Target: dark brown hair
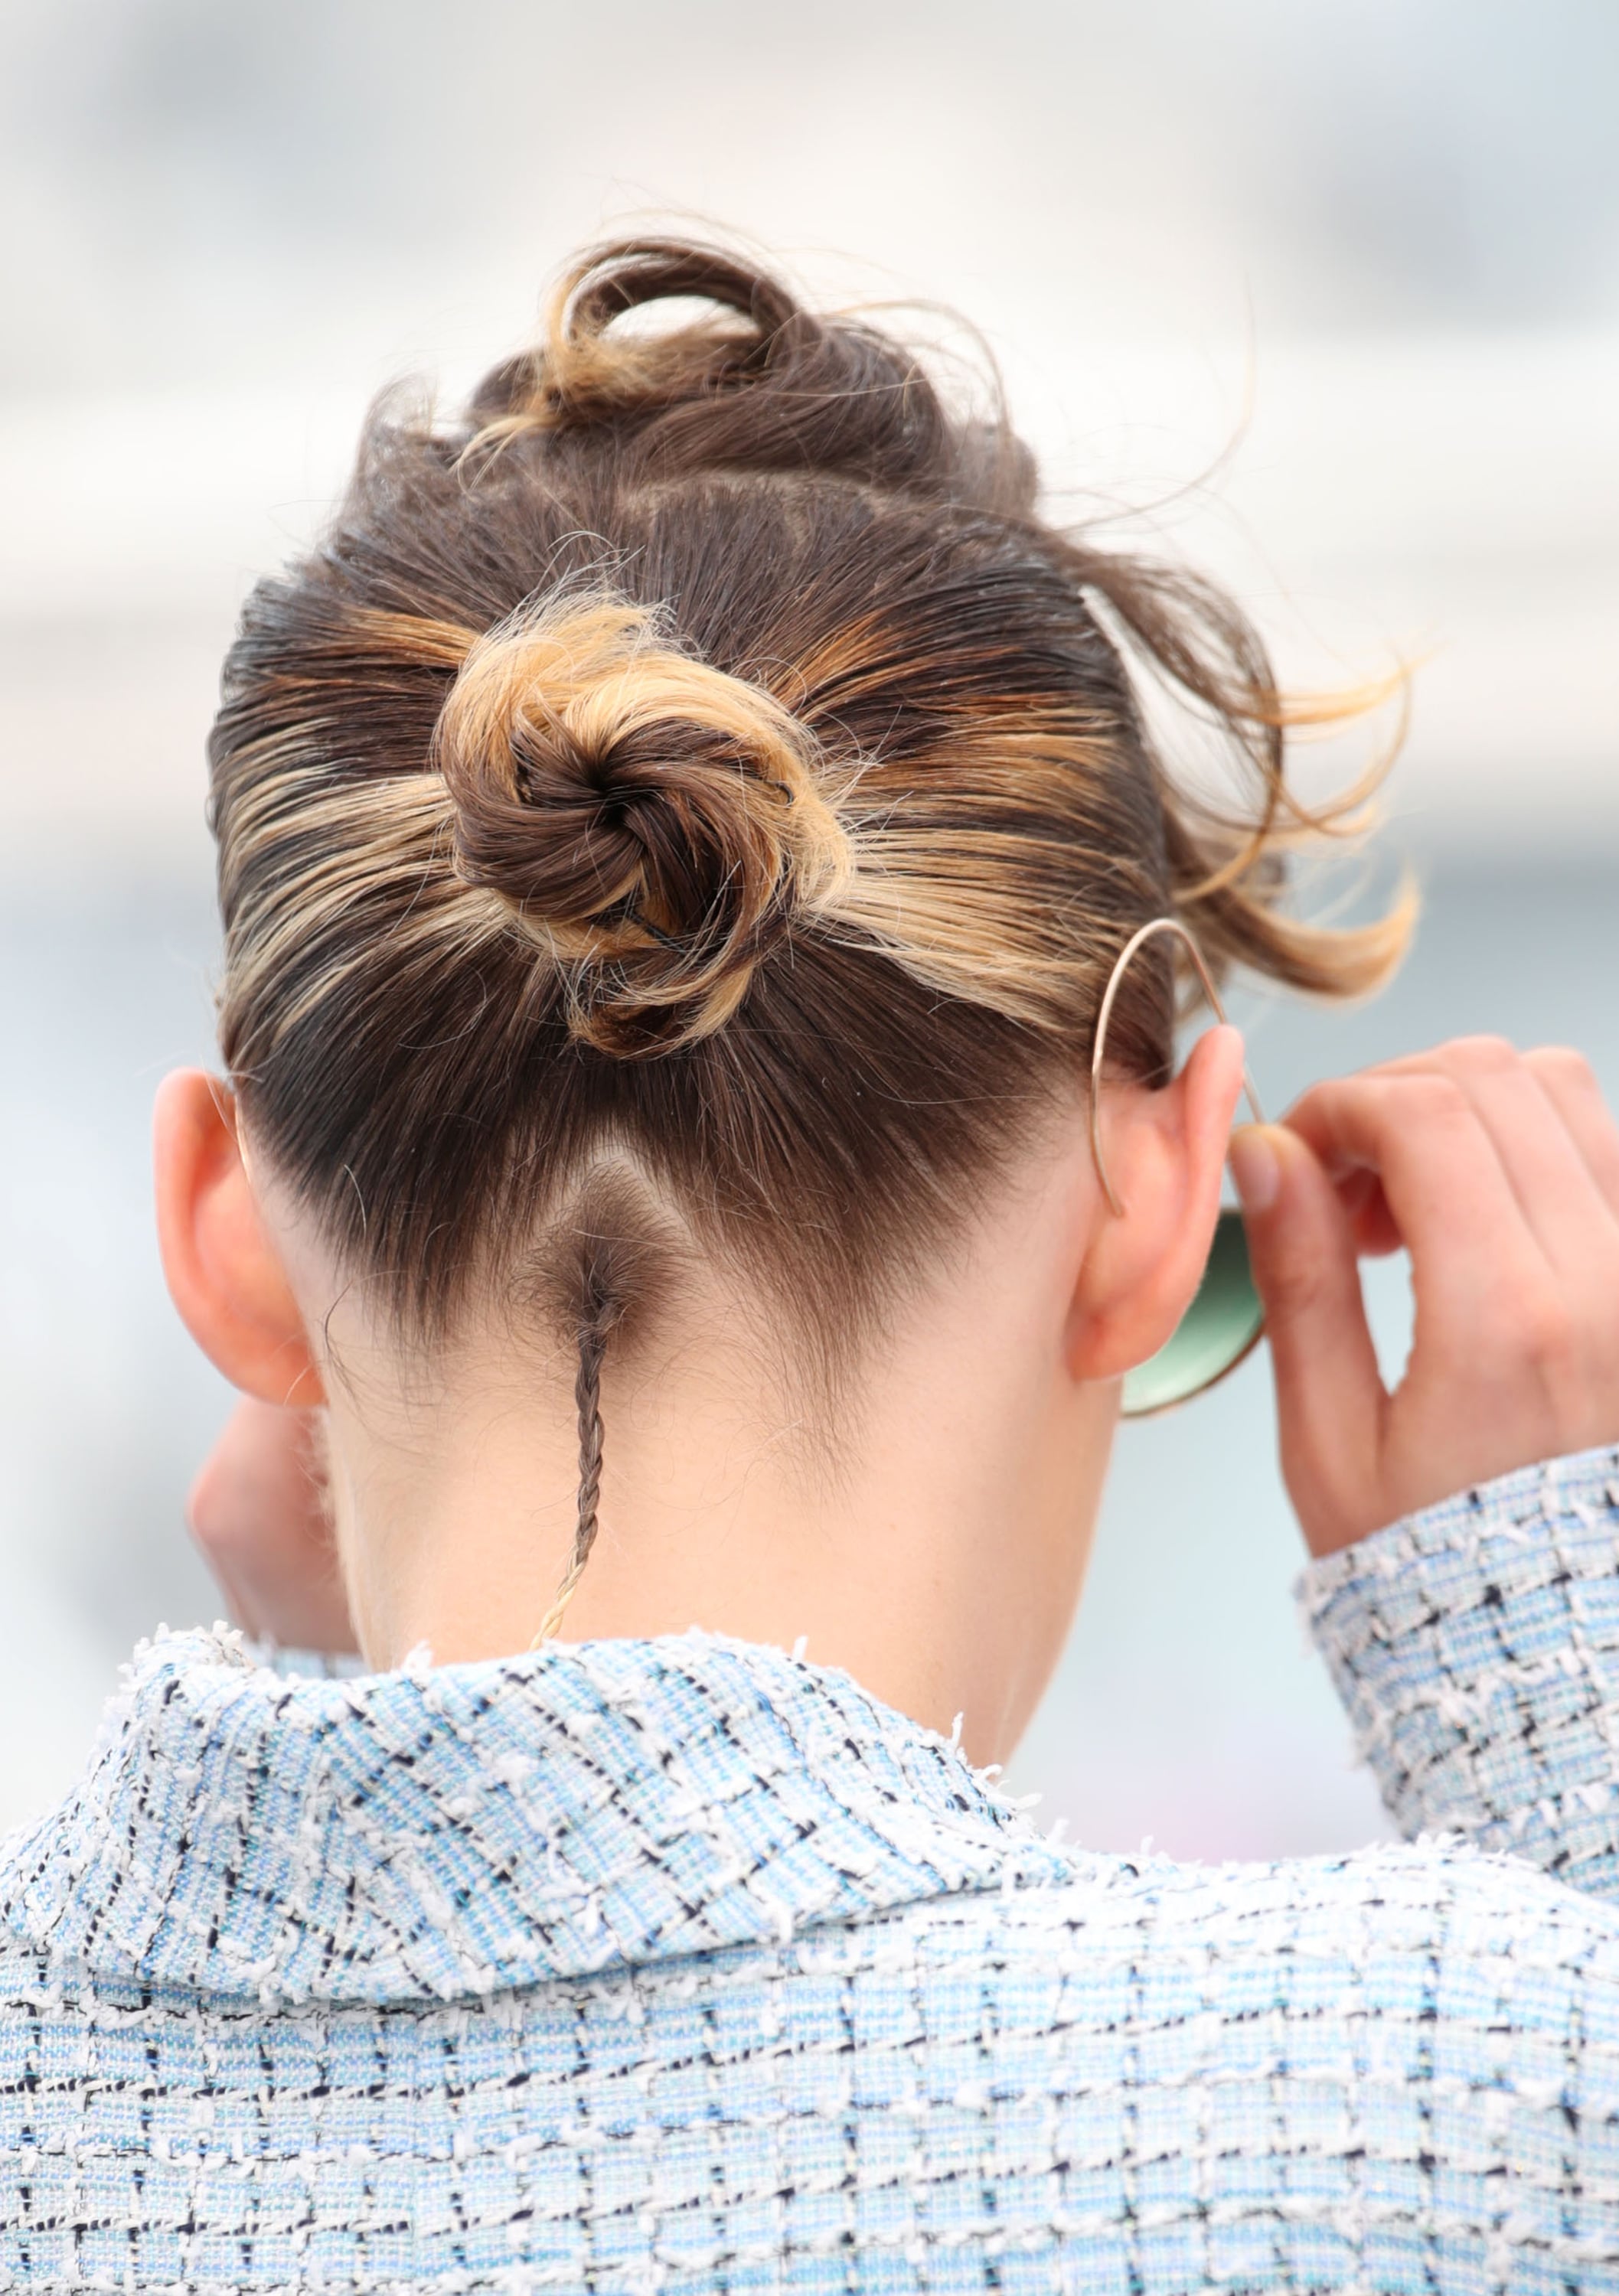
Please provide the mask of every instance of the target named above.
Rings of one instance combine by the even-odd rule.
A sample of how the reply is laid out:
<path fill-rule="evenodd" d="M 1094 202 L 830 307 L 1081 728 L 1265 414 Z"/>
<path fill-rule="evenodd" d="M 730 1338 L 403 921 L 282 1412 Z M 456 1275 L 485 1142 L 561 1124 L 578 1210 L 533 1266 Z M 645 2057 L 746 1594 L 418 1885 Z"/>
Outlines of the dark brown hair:
<path fill-rule="evenodd" d="M 629 1168 L 703 1250 L 744 1271 L 833 1356 L 859 1338 L 892 1286 L 934 1252 L 1053 1094 L 1083 1077 L 1102 984 L 1124 939 L 1155 914 L 1185 917 L 1217 968 L 1238 963 L 1299 988 L 1337 995 L 1375 986 L 1398 957 L 1406 916 L 1345 932 L 1306 925 L 1280 908 L 1283 844 L 1333 821 L 1296 806 L 1284 779 L 1285 709 L 1257 636 L 1229 602 L 1200 580 L 1056 531 L 1037 515 L 1033 462 L 1003 422 L 954 412 L 910 353 L 869 325 L 812 316 L 773 277 L 718 250 L 676 242 L 631 242 L 586 257 L 562 281 L 540 347 L 495 370 L 447 427 L 384 403 L 368 424 L 353 483 L 321 548 L 252 594 L 229 657 L 210 755 L 226 946 L 221 1041 L 253 1133 L 349 1266 L 368 1275 L 407 1328 L 441 1333 L 476 1287 L 528 1287 L 557 1218 L 599 1166 Z M 1246 793 L 1221 816 L 1179 791 L 1145 725 L 1132 677 L 1154 679 L 1217 731 Z M 1162 947 L 1132 969 L 1112 1023 L 1120 1067 L 1155 1078 L 1171 1056 L 1174 980 Z M 597 1363 L 615 1315 L 583 1255 L 574 1317 Z M 669 298 L 700 299 L 709 311 L 658 332 L 626 316 Z"/>

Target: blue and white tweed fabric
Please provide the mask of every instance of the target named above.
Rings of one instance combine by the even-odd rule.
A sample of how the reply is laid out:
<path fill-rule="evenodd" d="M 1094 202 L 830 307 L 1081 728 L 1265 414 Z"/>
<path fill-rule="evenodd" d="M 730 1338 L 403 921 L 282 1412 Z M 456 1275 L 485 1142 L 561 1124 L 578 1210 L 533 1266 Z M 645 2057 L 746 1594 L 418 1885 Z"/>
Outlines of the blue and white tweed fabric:
<path fill-rule="evenodd" d="M 1598 1454 L 1509 1478 L 1385 1531 L 1306 1574 L 1305 1608 L 1401 1827 L 1447 1836 L 1311 1863 L 1204 1869 L 1059 1849 L 936 1738 L 832 1674 L 772 1651 L 693 1636 L 343 1680 L 274 1673 L 227 1636 L 169 1637 L 140 1652 L 85 1778 L 62 1808 L 0 1849 L 0 2286 L 60 2290 L 781 2292 L 1314 2290 L 1619 2292 L 1619 1455 Z"/>

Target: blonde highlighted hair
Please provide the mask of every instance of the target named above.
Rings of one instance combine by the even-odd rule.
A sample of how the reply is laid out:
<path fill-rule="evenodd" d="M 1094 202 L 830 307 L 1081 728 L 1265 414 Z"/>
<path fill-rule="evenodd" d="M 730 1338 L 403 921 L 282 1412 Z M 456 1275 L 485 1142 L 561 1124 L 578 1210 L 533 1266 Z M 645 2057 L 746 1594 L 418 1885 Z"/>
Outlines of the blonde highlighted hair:
<path fill-rule="evenodd" d="M 963 1216 L 980 1177 L 1086 1069 L 1100 994 L 1119 947 L 1151 915 L 1184 918 L 1212 961 L 1327 996 L 1374 988 L 1399 957 L 1407 909 L 1352 931 L 1305 923 L 1285 906 L 1284 849 L 1344 821 L 1294 799 L 1285 768 L 1289 712 L 1251 626 L 1208 584 L 1043 522 L 1031 459 L 1004 422 L 956 414 L 906 348 L 870 326 L 810 314 L 772 276 L 719 250 L 649 240 L 594 252 L 563 279 L 539 347 L 495 371 L 447 427 L 382 406 L 324 546 L 252 594 L 228 661 L 210 755 L 226 946 L 221 1041 L 256 1135 L 348 1258 L 372 1275 L 407 1324 L 440 1330 L 477 1284 L 516 1282 L 598 1164 L 629 1165 L 698 1244 L 746 1267 L 834 1351 Z M 1244 794 L 1222 813 L 1187 794 L 1144 724 L 1139 680 L 1178 696 L 1223 742 Z M 1113 1020 L 1114 1057 L 1144 1079 L 1166 1072 L 1177 998 L 1172 958 L 1161 945 L 1131 971 Z M 702 299 L 709 314 L 658 333 L 615 323 L 666 298 Z M 581 1264 L 578 1286 L 600 1332 L 620 1320 Z"/>

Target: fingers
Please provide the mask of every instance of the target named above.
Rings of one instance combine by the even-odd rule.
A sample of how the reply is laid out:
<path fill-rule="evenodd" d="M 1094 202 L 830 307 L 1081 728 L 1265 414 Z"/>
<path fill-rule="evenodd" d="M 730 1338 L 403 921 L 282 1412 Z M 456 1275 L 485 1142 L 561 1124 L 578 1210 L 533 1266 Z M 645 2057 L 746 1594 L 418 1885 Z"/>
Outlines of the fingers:
<path fill-rule="evenodd" d="M 1376 1172 L 1364 1168 L 1337 1183 L 1337 1193 L 1351 1221 L 1360 1258 L 1387 1256 L 1401 1249 L 1402 1240 Z"/>
<path fill-rule="evenodd" d="M 1558 1049 L 1523 1055 L 1496 1038 L 1471 1038 L 1314 1089 L 1287 1119 L 1310 1160 L 1295 1168 L 1318 1174 L 1341 1219 L 1329 1287 L 1340 1295 L 1337 1381 L 1347 1381 L 1352 1416 L 1349 1431 L 1325 1425 L 1318 1372 L 1332 1343 L 1327 1324 L 1319 1341 L 1302 1318 L 1303 1347 L 1283 1339 L 1278 1370 L 1285 1443 L 1294 1446 L 1288 1485 L 1312 1544 L 1358 1535 L 1494 1474 L 1619 1436 L 1619 1136 L 1584 1062 Z M 1365 1379 L 1353 1369 L 1345 1257 L 1392 1234 L 1409 1249 L 1417 1311 L 1413 1350 L 1397 1389 L 1369 1414 Z M 1302 1178 L 1288 1226 L 1276 1242 L 1251 1221 L 1257 1280 L 1277 1292 L 1285 1320 L 1292 1254 L 1328 1248 L 1329 1224 Z"/>
<path fill-rule="evenodd" d="M 1312 1553 L 1328 1553 L 1376 1527 L 1381 1416 L 1386 1402 L 1364 1309 L 1352 1218 L 1309 1144 L 1284 1127 L 1245 1127 L 1233 1136 L 1230 1161 L 1243 1204 L 1253 1276 L 1263 1305 L 1278 1397 L 1279 1438 L 1285 1479 Z"/>
<path fill-rule="evenodd" d="M 1435 1074 L 1450 1078 L 1464 1095 L 1483 1128 L 1519 1204 L 1525 1224 L 1549 1261 L 1576 1282 L 1608 1248 L 1619 1261 L 1619 1225 L 1614 1201 L 1599 1183 L 1592 1162 L 1612 1161 L 1612 1183 L 1619 1190 L 1619 1141 L 1590 1070 L 1576 1054 L 1557 1052 L 1524 1055 L 1501 1038 L 1481 1037 L 1455 1040 L 1416 1059 L 1393 1062 L 1373 1073 L 1389 1078 Z"/>
<path fill-rule="evenodd" d="M 1443 1349 L 1475 1347 L 1511 1317 L 1511 1303 L 1545 1286 L 1547 1262 L 1480 1112 L 1459 1082 L 1439 1069 L 1414 1068 L 1373 1071 L 1316 1087 L 1286 1119 L 1335 1182 L 1356 1184 L 1368 1169 L 1376 1174 L 1390 1216 L 1411 1257 L 1419 1308 L 1428 1339 Z"/>
<path fill-rule="evenodd" d="M 1526 1053 L 1524 1060 L 1562 1120 L 1610 1211 L 1619 1220 L 1619 1131 L 1588 1061 L 1580 1053 L 1566 1047 L 1542 1047 Z"/>
<path fill-rule="evenodd" d="M 309 1414 L 246 1399 L 239 1403 L 193 1483 L 187 1507 L 188 1526 L 227 1600 L 232 1618 L 250 1633 L 281 1643 L 325 1650 L 349 1650 L 355 1644 L 327 1518 Z"/>
<path fill-rule="evenodd" d="M 1619 1254 L 1619 1232 L 1611 1210 L 1568 1126 L 1533 1066 L 1511 1046 L 1488 1038 L 1447 1049 L 1497 1152 L 1528 1225 L 1552 1267 L 1578 1289 L 1604 1259 Z"/>

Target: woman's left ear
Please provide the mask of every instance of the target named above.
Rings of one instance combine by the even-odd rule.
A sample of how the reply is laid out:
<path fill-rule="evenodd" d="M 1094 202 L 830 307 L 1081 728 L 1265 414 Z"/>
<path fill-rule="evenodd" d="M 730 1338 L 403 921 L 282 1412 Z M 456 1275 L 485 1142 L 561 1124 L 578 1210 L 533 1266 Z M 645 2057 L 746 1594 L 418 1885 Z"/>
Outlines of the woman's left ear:
<path fill-rule="evenodd" d="M 241 1390 L 267 1402 L 312 1408 L 325 1401 L 324 1389 L 280 1253 L 261 1214 L 242 1156 L 235 1099 L 226 1084 L 198 1070 L 169 1074 L 159 1089 L 154 1113 L 154 1160 L 160 1247 L 169 1293 L 190 1333 L 222 1374 Z"/>
<path fill-rule="evenodd" d="M 1244 1070 L 1244 1042 L 1237 1029 L 1221 1024 L 1199 1038 L 1179 1077 L 1160 1090 L 1121 1083 L 1105 1086 L 1101 1127 L 1108 1167 L 1122 1210 L 1112 1212 L 1098 1177 L 1090 1241 L 1079 1275 L 1068 1325 L 1066 1357 L 1071 1376 L 1089 1382 L 1117 1378 L 1154 1355 L 1171 1336 L 1196 1292 L 1204 1269 L 1219 1211 L 1222 1174 Z"/>

